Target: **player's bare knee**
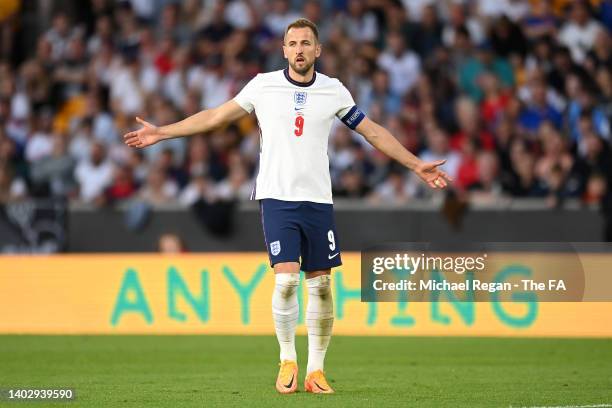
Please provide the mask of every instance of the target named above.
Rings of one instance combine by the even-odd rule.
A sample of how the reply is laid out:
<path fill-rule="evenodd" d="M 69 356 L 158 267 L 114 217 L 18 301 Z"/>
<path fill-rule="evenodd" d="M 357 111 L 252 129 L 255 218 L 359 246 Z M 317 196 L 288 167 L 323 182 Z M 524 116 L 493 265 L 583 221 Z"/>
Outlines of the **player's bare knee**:
<path fill-rule="evenodd" d="M 273 267 L 275 274 L 299 274 L 300 270 L 300 264 L 297 262 L 282 262 L 278 263 L 276 263 Z"/>

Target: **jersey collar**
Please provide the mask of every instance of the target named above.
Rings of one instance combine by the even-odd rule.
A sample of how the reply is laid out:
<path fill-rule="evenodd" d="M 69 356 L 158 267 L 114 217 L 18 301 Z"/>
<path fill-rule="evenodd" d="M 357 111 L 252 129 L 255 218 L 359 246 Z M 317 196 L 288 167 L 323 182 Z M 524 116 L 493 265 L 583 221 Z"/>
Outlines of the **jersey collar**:
<path fill-rule="evenodd" d="M 308 82 L 299 82 L 292 79 L 289 75 L 288 67 L 287 69 L 286 67 L 283 71 L 285 78 L 292 84 L 301 87 L 308 87 L 315 83 L 316 77 L 316 71 L 313 72 L 313 76 L 311 80 Z"/>

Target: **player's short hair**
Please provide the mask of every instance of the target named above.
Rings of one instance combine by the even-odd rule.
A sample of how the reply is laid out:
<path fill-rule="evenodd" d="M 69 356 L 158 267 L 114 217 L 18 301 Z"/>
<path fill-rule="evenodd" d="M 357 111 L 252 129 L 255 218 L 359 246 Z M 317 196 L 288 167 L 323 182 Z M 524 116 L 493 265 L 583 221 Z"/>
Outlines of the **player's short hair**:
<path fill-rule="evenodd" d="M 314 23 L 310 20 L 306 18 L 299 18 L 288 25 L 285 31 L 284 36 L 285 37 L 290 29 L 293 28 L 310 28 L 312 31 L 314 35 L 317 42 L 319 42 L 319 36 L 318 29 L 315 23 Z"/>

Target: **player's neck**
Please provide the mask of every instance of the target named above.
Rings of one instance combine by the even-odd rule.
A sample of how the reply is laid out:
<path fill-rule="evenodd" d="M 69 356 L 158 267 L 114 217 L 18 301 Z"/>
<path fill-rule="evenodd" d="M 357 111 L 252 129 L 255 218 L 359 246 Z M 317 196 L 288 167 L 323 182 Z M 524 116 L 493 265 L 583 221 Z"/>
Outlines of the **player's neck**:
<path fill-rule="evenodd" d="M 289 66 L 287 70 L 287 74 L 288 74 L 290 80 L 300 83 L 304 84 L 308 84 L 312 82 L 315 74 L 314 68 L 314 64 L 305 74 L 300 74 L 296 72 Z"/>

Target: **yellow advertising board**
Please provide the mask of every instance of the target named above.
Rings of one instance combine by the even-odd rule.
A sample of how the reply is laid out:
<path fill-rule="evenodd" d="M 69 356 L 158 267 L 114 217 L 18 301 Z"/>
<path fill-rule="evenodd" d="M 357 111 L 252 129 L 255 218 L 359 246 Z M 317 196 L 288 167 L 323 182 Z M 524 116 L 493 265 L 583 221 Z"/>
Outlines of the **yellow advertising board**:
<path fill-rule="evenodd" d="M 274 279 L 265 253 L 208 253 L 173 256 L 136 254 L 25 256 L 0 256 L 0 334 L 272 334 L 274 330 L 271 315 L 271 298 Z M 539 302 L 535 299 L 511 302 L 408 302 L 362 303 L 360 299 L 360 254 L 344 253 L 342 266 L 332 271 L 332 289 L 336 319 L 333 333 L 346 335 L 523 336 L 612 337 L 612 303 L 600 302 L 566 303 Z M 299 303 L 303 306 L 308 299 L 304 284 L 299 293 Z M 299 332 L 305 333 L 302 306 Z"/>

